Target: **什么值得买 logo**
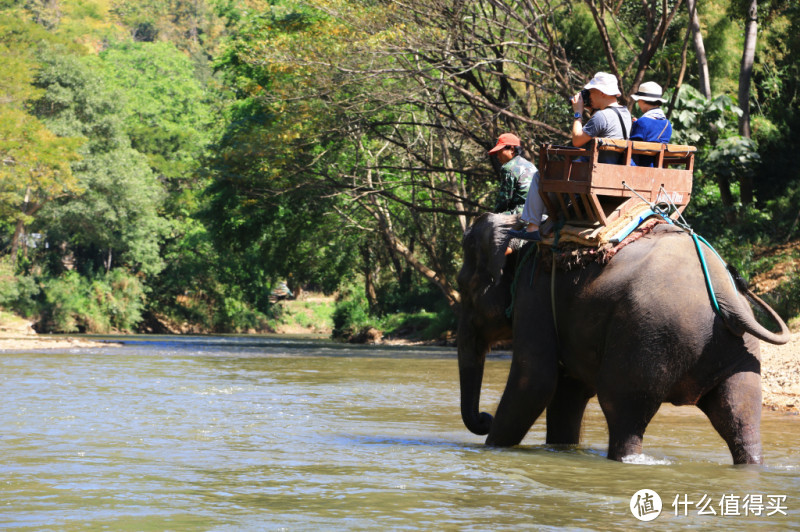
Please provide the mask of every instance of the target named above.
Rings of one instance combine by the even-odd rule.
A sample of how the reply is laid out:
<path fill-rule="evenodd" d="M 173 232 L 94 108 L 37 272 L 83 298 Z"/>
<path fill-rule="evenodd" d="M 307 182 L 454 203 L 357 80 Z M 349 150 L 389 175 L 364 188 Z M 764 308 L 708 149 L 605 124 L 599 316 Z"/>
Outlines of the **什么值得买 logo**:
<path fill-rule="evenodd" d="M 660 497 L 655 491 L 648 489 L 643 489 L 638 491 L 631 497 L 630 504 L 631 513 L 640 521 L 650 521 L 656 518 L 660 515 L 662 507 L 662 502 Z"/>

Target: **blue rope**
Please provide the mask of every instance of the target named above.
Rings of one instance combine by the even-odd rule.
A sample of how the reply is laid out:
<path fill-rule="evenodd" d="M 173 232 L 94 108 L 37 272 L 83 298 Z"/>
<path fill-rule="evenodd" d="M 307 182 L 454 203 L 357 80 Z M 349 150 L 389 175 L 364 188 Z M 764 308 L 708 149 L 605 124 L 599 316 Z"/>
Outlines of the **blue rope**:
<path fill-rule="evenodd" d="M 717 314 L 724 319 L 714 292 L 711 278 L 700 243 L 702 241 L 714 254 L 717 258 L 725 267 L 734 290 L 738 291 L 734 280 L 727 268 L 727 264 L 711 244 L 706 241 L 702 236 L 696 234 L 678 211 L 681 222 L 676 222 L 669 217 L 669 208 L 677 210 L 676 206 L 673 204 L 666 193 L 663 197 L 667 198 L 668 208 L 665 209 L 658 206 L 654 203 L 649 202 L 623 181 L 623 186 L 630 189 L 633 193 L 650 206 L 652 210 L 670 224 L 680 228 L 689 233 L 693 240 L 700 260 L 706 286 L 712 306 Z M 661 191 L 665 192 L 662 186 Z"/>
<path fill-rule="evenodd" d="M 700 261 L 704 276 L 706 287 L 713 307 L 716 313 L 722 318 L 723 318 L 719 305 L 714 292 L 710 276 L 701 246 L 700 241 L 702 237 L 698 237 L 694 232 L 689 232 L 695 244 L 697 253 Z M 708 247 L 713 250 L 714 249 L 710 246 Z"/>
<path fill-rule="evenodd" d="M 727 267 L 727 263 L 724 260 L 715 249 L 712 245 L 701 236 L 697 234 L 697 238 L 705 244 L 715 255 L 720 262 L 726 267 L 726 271 L 728 274 L 729 279 L 735 291 L 738 291 L 736 284 L 730 272 Z"/>

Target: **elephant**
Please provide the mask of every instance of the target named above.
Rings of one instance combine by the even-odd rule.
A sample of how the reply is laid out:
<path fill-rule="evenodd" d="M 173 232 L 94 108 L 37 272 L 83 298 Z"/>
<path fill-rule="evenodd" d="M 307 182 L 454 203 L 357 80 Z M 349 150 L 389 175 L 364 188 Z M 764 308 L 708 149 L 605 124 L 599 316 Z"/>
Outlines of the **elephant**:
<path fill-rule="evenodd" d="M 583 415 L 588 401 L 596 395 L 607 422 L 609 435 L 607 457 L 616 461 L 641 453 L 644 431 L 662 403 L 699 406 L 728 446 L 735 464 L 763 462 L 760 431 L 761 408 L 760 355 L 759 340 L 781 345 L 790 339 L 788 327 L 773 310 L 749 291 L 741 278 L 735 284 L 726 267 L 707 247 L 704 253 L 719 312 L 713 308 L 695 243 L 687 231 L 666 223 L 655 226 L 651 232 L 619 250 L 605 265 L 595 262 L 570 270 L 548 267 L 545 260 L 521 260 L 532 242 L 506 256 L 509 229 L 520 225 L 516 215 L 484 213 L 466 230 L 463 240 L 463 264 L 457 279 L 462 301 L 457 336 L 462 421 L 471 432 L 486 436 L 488 446 L 506 447 L 517 445 L 546 408 L 546 443 L 578 445 Z M 480 397 L 486 354 L 497 342 L 512 340 L 512 359 L 507 383 L 494 416 L 480 410 Z M 761 306 L 781 330 L 775 333 L 758 323 L 747 299 Z M 552 251 L 540 244 L 540 255 Z M 513 304 L 512 319 L 505 310 Z"/>

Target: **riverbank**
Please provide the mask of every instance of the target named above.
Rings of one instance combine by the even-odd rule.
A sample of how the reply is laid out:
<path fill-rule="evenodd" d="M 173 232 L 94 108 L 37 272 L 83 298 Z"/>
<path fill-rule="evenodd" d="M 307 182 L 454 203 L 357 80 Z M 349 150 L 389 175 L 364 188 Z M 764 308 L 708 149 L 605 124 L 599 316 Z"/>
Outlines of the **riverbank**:
<path fill-rule="evenodd" d="M 45 336 L 29 337 L 4 337 L 0 336 L 0 353 L 7 351 L 10 352 L 16 352 L 30 350 L 55 349 L 84 348 L 91 348 L 108 346 L 110 342 L 99 342 L 70 337 L 49 337 Z M 112 345 L 122 345 L 112 343 Z"/>
<path fill-rule="evenodd" d="M 106 342 L 98 342 L 80 338 L 59 336 L 55 337 L 37 334 L 28 321 L 14 315 L 0 311 L 0 352 L 7 351 L 20 351 L 29 350 L 101 347 L 109 344 Z"/>

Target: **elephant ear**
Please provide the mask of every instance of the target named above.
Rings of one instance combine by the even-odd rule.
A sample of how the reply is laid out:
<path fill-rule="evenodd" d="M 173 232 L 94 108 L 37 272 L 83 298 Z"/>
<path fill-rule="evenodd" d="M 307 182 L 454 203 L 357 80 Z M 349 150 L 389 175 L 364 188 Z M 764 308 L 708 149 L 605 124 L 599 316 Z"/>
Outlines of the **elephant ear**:
<path fill-rule="evenodd" d="M 502 278 L 502 272 L 507 260 L 506 251 L 508 240 L 507 231 L 518 224 L 518 217 L 514 215 L 487 214 L 478 219 L 482 224 L 477 262 L 479 274 L 487 280 L 486 287 L 498 285 Z"/>

